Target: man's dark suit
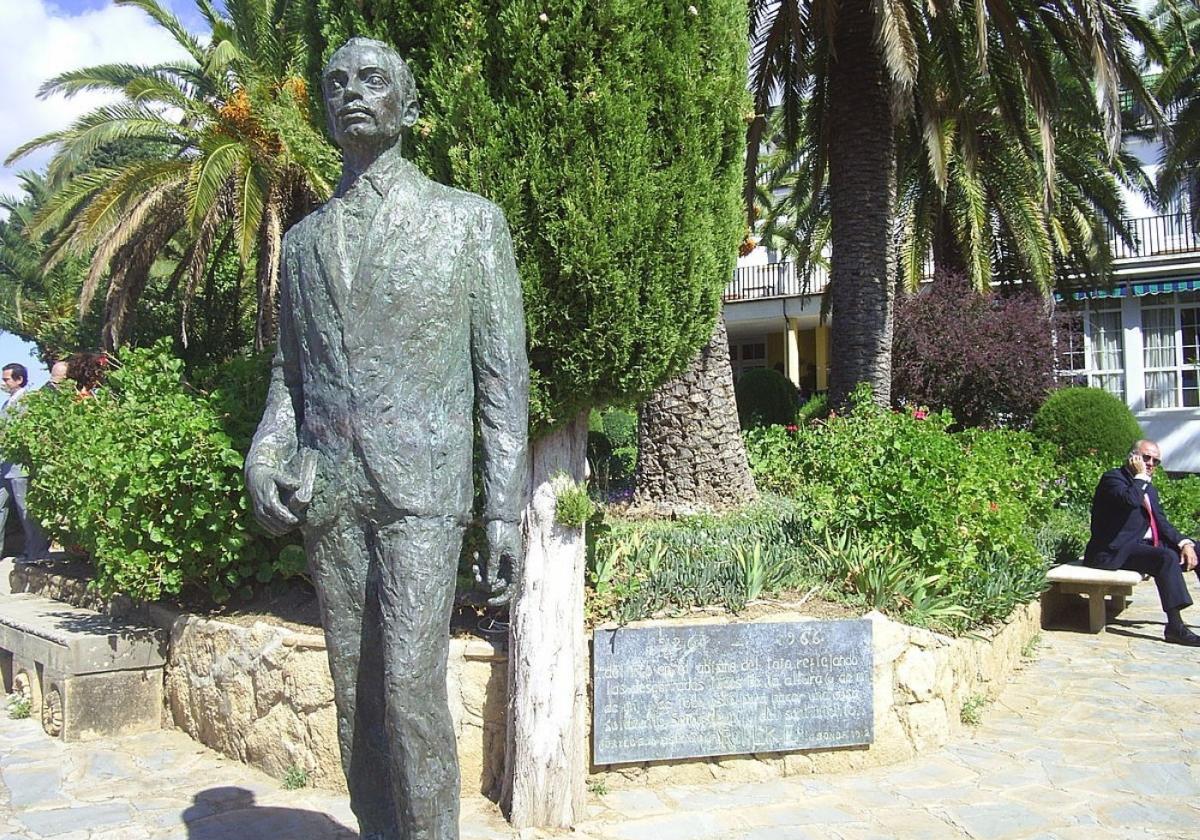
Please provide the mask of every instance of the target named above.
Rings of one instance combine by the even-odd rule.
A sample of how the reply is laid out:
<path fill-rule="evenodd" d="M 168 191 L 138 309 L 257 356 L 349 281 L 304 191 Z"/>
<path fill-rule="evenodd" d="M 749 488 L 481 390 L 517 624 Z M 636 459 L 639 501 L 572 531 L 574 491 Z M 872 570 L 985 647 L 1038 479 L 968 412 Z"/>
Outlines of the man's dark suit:
<path fill-rule="evenodd" d="M 527 479 L 528 373 L 521 294 L 506 223 L 500 209 L 483 199 L 430 181 L 400 155 L 399 144 L 382 155 L 352 186 L 343 185 L 332 200 L 291 229 L 284 239 L 279 342 L 266 409 L 247 462 L 279 467 L 298 447 L 318 452 L 313 495 L 301 527 L 321 606 L 335 688 L 341 749 L 353 807 L 366 838 L 456 838 L 459 775 L 446 693 L 448 630 L 463 528 L 472 516 L 473 417 L 477 400 L 483 455 L 485 521 L 519 522 Z"/>
<path fill-rule="evenodd" d="M 1085 565 L 1103 569 L 1129 569 L 1154 576 L 1164 611 L 1190 606 L 1192 602 L 1182 575 L 1179 552 L 1180 544 L 1188 539 L 1169 522 L 1159 503 L 1157 490 L 1151 482 L 1135 478 L 1125 466 L 1104 473 L 1095 491 L 1091 512 L 1091 537 L 1085 550 Z M 1156 548 L 1145 541 L 1145 537 L 1150 527 L 1150 519 L 1144 501 L 1147 497 L 1153 512 L 1161 544 Z"/>

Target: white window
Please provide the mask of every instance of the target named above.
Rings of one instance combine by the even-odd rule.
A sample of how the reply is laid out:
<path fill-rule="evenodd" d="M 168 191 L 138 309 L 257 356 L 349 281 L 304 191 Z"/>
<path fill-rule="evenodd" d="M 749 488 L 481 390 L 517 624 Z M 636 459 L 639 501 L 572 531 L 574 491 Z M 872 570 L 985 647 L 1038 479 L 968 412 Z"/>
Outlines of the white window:
<path fill-rule="evenodd" d="M 1146 408 L 1200 407 L 1200 307 L 1194 299 L 1175 304 L 1171 299 L 1164 305 L 1161 297 L 1144 299 L 1142 306 L 1142 327 L 1144 343 L 1143 359 Z"/>
<path fill-rule="evenodd" d="M 754 341 L 730 344 L 730 355 L 732 372 L 735 381 L 747 370 L 766 367 L 766 341 Z"/>
<path fill-rule="evenodd" d="M 1098 310 L 1088 310 L 1066 316 L 1056 333 L 1058 345 L 1058 376 L 1061 381 L 1104 389 L 1125 401 L 1124 345 L 1120 308 L 1107 308 Z"/>

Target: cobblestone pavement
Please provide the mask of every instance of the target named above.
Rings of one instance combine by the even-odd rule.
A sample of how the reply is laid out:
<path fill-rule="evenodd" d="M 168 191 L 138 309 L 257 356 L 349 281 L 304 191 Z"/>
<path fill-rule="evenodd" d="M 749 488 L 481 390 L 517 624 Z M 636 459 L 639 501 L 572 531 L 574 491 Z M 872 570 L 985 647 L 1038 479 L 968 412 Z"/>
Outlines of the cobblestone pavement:
<path fill-rule="evenodd" d="M 1036 660 L 1016 674 L 997 701 L 982 710 L 982 724 L 956 737 L 947 747 L 899 765 L 840 775 L 795 777 L 760 783 L 621 790 L 590 798 L 588 819 L 570 836 L 584 840 L 859 840 L 863 838 L 1063 838 L 1200 838 L 1200 650 L 1165 645 L 1154 587 L 1144 583 L 1126 613 L 1098 637 L 1078 632 L 1046 632 Z M 212 753 L 176 731 L 70 745 L 46 737 L 35 722 L 0 718 L 0 840 L 351 840 L 357 837 L 345 797 L 312 790 L 284 791 L 276 780 Z M 467 799 L 463 806 L 463 840 L 515 838 L 488 802 Z M 1192 579 L 1193 597 L 1200 603 L 1200 592 Z"/>

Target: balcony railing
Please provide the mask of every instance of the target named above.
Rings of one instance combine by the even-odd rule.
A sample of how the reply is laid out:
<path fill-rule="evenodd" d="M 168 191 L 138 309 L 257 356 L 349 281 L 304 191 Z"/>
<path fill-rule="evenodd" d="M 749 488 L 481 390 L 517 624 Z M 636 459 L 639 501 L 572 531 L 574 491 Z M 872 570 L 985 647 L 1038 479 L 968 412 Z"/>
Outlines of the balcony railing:
<path fill-rule="evenodd" d="M 1135 241 L 1132 247 L 1110 235 L 1114 259 L 1124 261 L 1154 258 L 1166 258 L 1191 254 L 1200 256 L 1200 220 L 1195 220 L 1189 211 L 1170 214 L 1130 219 L 1128 224 Z M 737 268 L 724 293 L 724 301 L 733 302 L 816 293 L 822 291 L 828 279 L 827 271 L 819 267 L 814 269 L 806 288 L 800 273 L 792 261 L 782 261 Z"/>
<path fill-rule="evenodd" d="M 1200 252 L 1200 232 L 1191 213 L 1179 212 L 1171 214 L 1138 218 L 1127 220 L 1135 241 L 1132 247 L 1110 235 L 1114 258 L 1120 260 L 1175 255 Z"/>
<path fill-rule="evenodd" d="M 726 288 L 724 295 L 724 301 L 746 300 L 784 296 L 798 296 L 803 292 L 800 274 L 791 260 L 741 267 L 735 270 L 733 279 Z"/>

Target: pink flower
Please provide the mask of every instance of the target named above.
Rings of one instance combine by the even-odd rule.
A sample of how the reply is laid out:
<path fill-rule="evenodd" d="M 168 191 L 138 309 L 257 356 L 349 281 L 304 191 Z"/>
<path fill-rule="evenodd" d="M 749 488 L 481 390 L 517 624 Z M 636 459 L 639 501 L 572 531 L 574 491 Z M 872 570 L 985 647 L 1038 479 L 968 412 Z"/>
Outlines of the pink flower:
<path fill-rule="evenodd" d="M 927 419 L 928 415 L 928 411 L 924 409 L 916 409 L 913 413 L 913 418 L 919 420 L 923 420 Z"/>
<path fill-rule="evenodd" d="M 798 431 L 798 426 L 794 424 L 789 424 L 784 427 L 787 432 L 794 433 Z"/>

